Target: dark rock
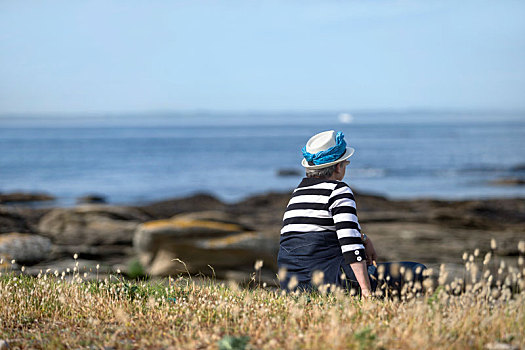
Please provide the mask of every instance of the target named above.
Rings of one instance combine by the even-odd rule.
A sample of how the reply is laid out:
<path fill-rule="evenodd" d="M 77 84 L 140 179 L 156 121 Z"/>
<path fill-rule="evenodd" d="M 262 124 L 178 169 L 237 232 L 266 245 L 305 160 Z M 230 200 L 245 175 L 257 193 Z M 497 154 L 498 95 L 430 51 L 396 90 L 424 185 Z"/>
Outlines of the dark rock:
<path fill-rule="evenodd" d="M 34 193 L 16 192 L 11 193 L 0 194 L 0 203 L 20 203 L 29 202 L 46 201 L 50 201 L 55 200 L 55 197 L 51 195 L 43 193 Z"/>
<path fill-rule="evenodd" d="M 55 270 L 59 274 L 66 273 L 66 278 L 70 279 L 75 272 L 74 269 L 77 268 L 77 272 L 81 274 L 85 272 L 89 273 L 91 277 L 96 276 L 97 272 L 104 274 L 112 271 L 112 269 L 106 264 L 90 260 L 85 260 L 80 257 L 74 260 L 72 255 L 68 257 L 52 261 L 46 261 L 26 268 L 25 272 L 26 274 L 36 276 L 40 273 L 45 273 L 54 274 Z M 98 271 L 96 267 L 97 264 L 100 265 Z"/>
<path fill-rule="evenodd" d="M 197 194 L 195 195 L 178 199 L 173 199 L 156 202 L 143 206 L 136 207 L 154 219 L 159 219 L 168 218 L 178 214 L 190 212 L 217 210 L 224 210 L 227 206 L 222 202 L 213 196 L 206 194 Z"/>
<path fill-rule="evenodd" d="M 131 246 L 115 245 L 100 245 L 96 246 L 86 245 L 53 245 L 50 255 L 52 259 L 56 259 L 73 256 L 74 254 L 78 254 L 80 258 L 90 260 L 98 260 L 103 261 L 107 260 L 122 259 L 134 253 Z"/>
<path fill-rule="evenodd" d="M 525 185 L 525 179 L 517 178 L 503 178 L 502 179 L 498 179 L 490 182 L 494 185 L 511 186 L 520 186 Z"/>
<path fill-rule="evenodd" d="M 20 264 L 34 264 L 46 259 L 51 249 L 51 242 L 48 238 L 32 234 L 11 233 L 0 235 L 0 256 L 2 256 L 6 259 L 15 259 Z"/>
<path fill-rule="evenodd" d="M 8 208 L 0 208 L 0 233 L 15 232 L 20 232 L 24 233 L 31 232 L 24 218 L 19 214 L 13 211 Z"/>
<path fill-rule="evenodd" d="M 40 220 L 38 228 L 40 233 L 52 239 L 55 244 L 88 245 L 115 244 L 130 244 L 132 240 L 133 234 L 137 225 L 151 218 L 137 209 L 126 207 L 120 207 L 100 205 L 84 205 L 73 208 L 64 208 L 54 209 L 48 213 Z"/>
<path fill-rule="evenodd" d="M 303 174 L 304 173 L 296 169 L 279 169 L 277 172 L 277 176 L 284 177 L 298 176 L 302 176 Z"/>
<path fill-rule="evenodd" d="M 106 197 L 102 195 L 94 194 L 91 194 L 83 196 L 77 198 L 77 203 L 82 204 L 103 204 L 107 203 Z"/>
<path fill-rule="evenodd" d="M 525 163 L 521 163 L 523 164 L 519 164 L 511 168 L 512 171 L 519 172 L 525 171 Z"/>

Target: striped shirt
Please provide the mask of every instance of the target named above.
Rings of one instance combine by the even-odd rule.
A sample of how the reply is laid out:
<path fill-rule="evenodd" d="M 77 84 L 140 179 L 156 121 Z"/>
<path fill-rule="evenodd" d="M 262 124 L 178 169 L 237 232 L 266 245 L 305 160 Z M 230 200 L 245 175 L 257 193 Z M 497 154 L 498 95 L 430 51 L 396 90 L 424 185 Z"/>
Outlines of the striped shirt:
<path fill-rule="evenodd" d="M 281 232 L 281 240 L 306 233 L 316 232 L 323 233 L 333 232 L 337 236 L 345 262 L 349 264 L 365 260 L 365 253 L 361 238 L 361 228 L 358 221 L 354 196 L 349 186 L 342 181 L 311 178 L 304 178 L 294 191 L 284 214 L 283 225 Z"/>

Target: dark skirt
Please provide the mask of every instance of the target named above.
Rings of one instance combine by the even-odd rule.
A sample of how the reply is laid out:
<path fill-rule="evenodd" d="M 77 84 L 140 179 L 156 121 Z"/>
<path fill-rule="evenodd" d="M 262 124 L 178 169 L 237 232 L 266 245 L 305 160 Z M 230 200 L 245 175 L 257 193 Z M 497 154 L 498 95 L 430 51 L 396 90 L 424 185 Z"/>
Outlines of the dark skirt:
<path fill-rule="evenodd" d="M 360 289 L 356 278 L 349 264 L 345 263 L 336 233 L 332 232 L 312 232 L 299 235 L 281 236 L 278 257 L 278 263 L 279 269 L 286 268 L 286 275 L 280 282 L 281 288 L 287 291 L 298 289 L 303 290 L 310 290 L 314 288 L 312 284 L 312 277 L 315 271 L 323 271 L 322 284 L 329 284 L 348 289 Z M 383 280 L 391 286 L 399 288 L 406 279 L 399 273 L 399 269 L 412 270 L 411 280 L 421 281 L 423 277 L 423 272 L 426 268 L 423 264 L 404 261 L 395 263 L 390 262 L 378 264 L 377 268 L 373 266 L 367 266 L 373 292 L 377 288 L 379 275 L 378 269 L 383 269 L 379 266 L 384 266 Z M 289 283 L 294 275 L 298 283 Z"/>

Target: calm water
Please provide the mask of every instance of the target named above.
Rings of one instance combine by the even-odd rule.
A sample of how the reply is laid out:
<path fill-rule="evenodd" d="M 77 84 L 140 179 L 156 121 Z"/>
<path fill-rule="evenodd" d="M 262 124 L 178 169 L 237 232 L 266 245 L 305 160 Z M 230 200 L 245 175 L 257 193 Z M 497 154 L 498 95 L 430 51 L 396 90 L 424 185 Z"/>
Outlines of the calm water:
<path fill-rule="evenodd" d="M 104 194 L 111 203 L 133 203 L 186 195 L 198 192 L 208 192 L 228 201 L 238 200 L 251 194 L 292 189 L 300 180 L 301 176 L 277 177 L 278 169 L 294 169 L 302 171 L 300 149 L 311 135 L 329 129 L 341 130 L 356 151 L 345 180 L 356 190 L 383 194 L 391 198 L 436 197 L 457 199 L 502 196 L 525 196 L 525 187 L 492 186 L 488 183 L 497 178 L 516 177 L 525 178 L 525 119 L 518 115 L 501 121 L 494 117 L 488 120 L 474 116 L 456 117 L 451 113 L 444 115 L 356 115 L 353 123 L 342 123 L 333 114 L 285 115 L 221 115 L 201 114 L 181 116 L 141 116 L 66 118 L 41 117 L 37 118 L 8 117 L 0 118 L 0 192 L 23 191 L 43 191 L 56 195 L 63 206 L 73 204 L 76 197 L 90 193 Z"/>

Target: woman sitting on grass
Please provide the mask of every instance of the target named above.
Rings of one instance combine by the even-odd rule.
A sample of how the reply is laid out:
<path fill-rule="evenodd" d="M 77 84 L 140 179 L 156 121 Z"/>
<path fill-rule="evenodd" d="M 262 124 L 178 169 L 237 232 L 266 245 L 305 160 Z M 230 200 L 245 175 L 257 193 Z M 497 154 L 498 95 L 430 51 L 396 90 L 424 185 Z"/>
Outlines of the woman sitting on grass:
<path fill-rule="evenodd" d="M 401 275 L 390 273 L 394 264 L 388 263 L 376 264 L 377 256 L 372 240 L 361 232 L 356 211 L 355 199 L 350 188 L 343 180 L 346 168 L 350 163 L 347 159 L 351 157 L 355 150 L 346 146 L 343 133 L 331 130 L 317 134 L 310 138 L 303 150 L 302 164 L 306 169 L 306 176 L 294 191 L 284 214 L 278 258 L 278 264 L 281 271 L 286 271 L 280 282 L 282 288 L 286 290 L 308 290 L 312 288 L 312 277 L 315 272 L 319 271 L 316 284 L 330 284 L 345 288 L 360 287 L 363 296 L 370 296 L 377 286 L 378 269 L 384 269 L 384 276 L 390 285 L 400 285 Z M 411 262 L 396 263 L 396 272 L 399 267 L 412 271 L 415 279 L 421 279 L 424 265 Z"/>

